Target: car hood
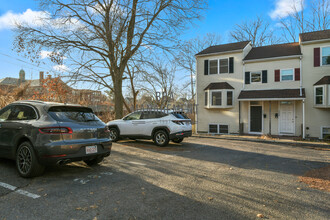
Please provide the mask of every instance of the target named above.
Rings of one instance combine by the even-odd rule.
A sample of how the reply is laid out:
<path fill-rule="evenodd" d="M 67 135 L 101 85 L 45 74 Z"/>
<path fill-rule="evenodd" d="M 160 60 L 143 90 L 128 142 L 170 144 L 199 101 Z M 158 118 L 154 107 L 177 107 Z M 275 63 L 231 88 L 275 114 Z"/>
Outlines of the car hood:
<path fill-rule="evenodd" d="M 108 122 L 107 125 L 110 125 L 115 123 L 120 122 L 123 120 L 121 119 L 116 119 L 118 120 L 113 120 Z"/>

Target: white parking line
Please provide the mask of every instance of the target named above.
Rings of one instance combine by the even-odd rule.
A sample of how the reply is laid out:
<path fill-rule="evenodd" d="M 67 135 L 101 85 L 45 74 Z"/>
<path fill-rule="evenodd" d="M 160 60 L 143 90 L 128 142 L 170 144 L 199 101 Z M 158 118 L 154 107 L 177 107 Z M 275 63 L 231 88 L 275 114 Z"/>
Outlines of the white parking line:
<path fill-rule="evenodd" d="M 2 186 L 2 187 L 10 190 L 25 196 L 35 199 L 40 198 L 40 196 L 36 194 L 30 193 L 24 190 L 17 189 L 17 187 L 11 185 L 6 183 L 0 182 L 0 186 Z"/>

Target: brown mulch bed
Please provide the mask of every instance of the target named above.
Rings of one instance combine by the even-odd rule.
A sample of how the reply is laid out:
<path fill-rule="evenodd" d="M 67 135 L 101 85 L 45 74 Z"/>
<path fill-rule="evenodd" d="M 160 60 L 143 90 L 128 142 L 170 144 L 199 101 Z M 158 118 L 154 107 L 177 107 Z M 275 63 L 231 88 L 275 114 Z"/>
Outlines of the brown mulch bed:
<path fill-rule="evenodd" d="M 309 185 L 309 187 L 330 192 L 330 166 L 329 166 L 318 169 L 316 169 L 308 171 L 302 176 L 299 177 L 299 180 Z"/>

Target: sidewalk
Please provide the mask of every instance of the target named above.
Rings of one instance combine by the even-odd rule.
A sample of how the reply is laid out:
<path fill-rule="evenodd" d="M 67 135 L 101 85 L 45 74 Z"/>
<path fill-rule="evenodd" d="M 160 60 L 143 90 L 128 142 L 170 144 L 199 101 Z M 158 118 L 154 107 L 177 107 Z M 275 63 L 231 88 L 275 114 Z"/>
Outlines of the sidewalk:
<path fill-rule="evenodd" d="M 289 137 L 287 138 L 283 137 L 279 138 L 275 137 L 257 136 L 253 135 L 221 135 L 201 134 L 193 134 L 193 137 L 204 138 L 223 139 L 240 141 L 244 141 L 259 142 L 264 143 L 283 144 L 287 144 L 293 146 L 298 146 L 314 148 L 321 148 L 325 150 L 330 150 L 330 143 L 313 141 L 298 141 L 293 139 Z"/>

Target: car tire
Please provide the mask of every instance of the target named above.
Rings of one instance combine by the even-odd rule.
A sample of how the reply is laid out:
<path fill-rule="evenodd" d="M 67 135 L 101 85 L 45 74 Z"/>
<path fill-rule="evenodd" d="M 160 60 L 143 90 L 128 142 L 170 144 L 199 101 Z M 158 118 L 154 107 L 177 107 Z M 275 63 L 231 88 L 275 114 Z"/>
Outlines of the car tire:
<path fill-rule="evenodd" d="M 180 143 L 185 139 L 183 138 L 176 138 L 172 140 L 174 143 Z"/>
<path fill-rule="evenodd" d="M 155 132 L 153 138 L 154 143 L 158 146 L 162 147 L 166 146 L 169 142 L 169 138 L 167 132 L 163 130 L 159 130 Z"/>
<path fill-rule="evenodd" d="M 119 139 L 119 131 L 118 129 L 114 127 L 110 127 L 109 129 L 110 133 L 110 138 L 113 142 L 117 142 Z"/>
<path fill-rule="evenodd" d="M 16 165 L 19 175 L 26 178 L 34 177 L 39 176 L 44 172 L 45 168 L 45 167 L 38 162 L 38 159 L 33 148 L 31 143 L 29 142 L 22 142 L 24 143 L 20 144 L 17 150 L 16 155 Z"/>
<path fill-rule="evenodd" d="M 104 157 L 99 157 L 94 159 L 88 160 L 84 160 L 85 163 L 89 166 L 93 166 L 97 165 L 101 162 L 103 161 Z"/>

